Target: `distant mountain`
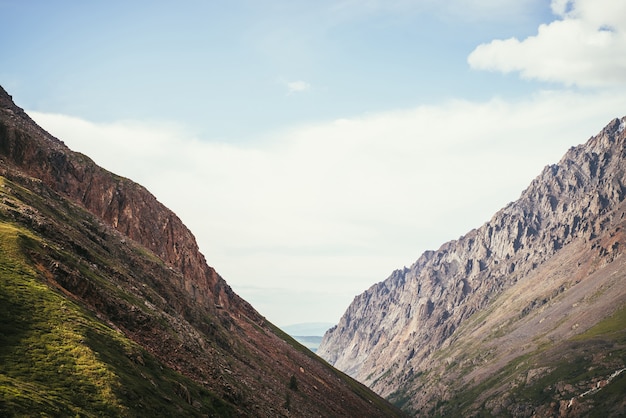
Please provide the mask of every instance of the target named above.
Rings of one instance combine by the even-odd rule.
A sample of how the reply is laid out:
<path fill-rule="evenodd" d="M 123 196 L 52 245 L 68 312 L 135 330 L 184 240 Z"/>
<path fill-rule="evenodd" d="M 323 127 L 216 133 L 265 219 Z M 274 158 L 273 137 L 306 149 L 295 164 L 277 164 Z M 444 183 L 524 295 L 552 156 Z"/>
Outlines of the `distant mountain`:
<path fill-rule="evenodd" d="M 334 326 L 336 324 L 321 322 L 315 322 L 311 323 L 301 323 L 289 325 L 280 328 L 287 333 L 292 336 L 323 336 L 327 330 Z"/>
<path fill-rule="evenodd" d="M 362 385 L 327 364 L 260 315 L 251 305 L 239 297 L 204 259 L 193 236 L 178 217 L 141 186 L 98 167 L 91 159 L 70 149 L 35 124 L 0 87 L 0 416 L 184 416 L 265 417 L 288 416 L 400 416 L 398 410 Z"/>
<path fill-rule="evenodd" d="M 426 251 L 411 267 L 394 271 L 389 278 L 356 297 L 337 325 L 326 333 L 317 354 L 416 416 L 624 416 L 626 412 L 626 249 L 626 118 L 612 120 L 600 133 L 582 145 L 571 148 L 558 164 L 546 167 L 517 200 L 496 213 L 489 222 L 434 251 Z"/>
<path fill-rule="evenodd" d="M 304 346 L 313 352 L 316 353 L 317 350 L 321 342 L 323 337 L 321 336 L 293 336 L 293 337 L 296 341 Z"/>
<path fill-rule="evenodd" d="M 282 330 L 286 332 L 297 341 L 313 352 L 316 352 L 322 340 L 322 338 L 326 331 L 334 325 L 330 323 L 301 323 L 281 327 Z"/>

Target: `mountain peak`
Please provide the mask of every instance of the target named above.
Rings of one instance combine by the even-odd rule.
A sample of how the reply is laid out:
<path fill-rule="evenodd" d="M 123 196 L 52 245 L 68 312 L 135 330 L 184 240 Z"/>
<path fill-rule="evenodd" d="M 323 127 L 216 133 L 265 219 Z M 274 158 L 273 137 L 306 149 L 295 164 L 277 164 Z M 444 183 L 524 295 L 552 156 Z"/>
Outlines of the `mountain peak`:
<path fill-rule="evenodd" d="M 3 107 L 9 107 L 6 105 L 10 104 L 14 104 L 13 101 L 13 97 L 3 88 L 5 87 L 0 86 L 0 106 Z"/>
<path fill-rule="evenodd" d="M 0 107 L 5 108 L 7 108 L 11 106 L 15 106 L 11 95 L 9 95 L 7 91 L 1 86 L 0 87 Z"/>

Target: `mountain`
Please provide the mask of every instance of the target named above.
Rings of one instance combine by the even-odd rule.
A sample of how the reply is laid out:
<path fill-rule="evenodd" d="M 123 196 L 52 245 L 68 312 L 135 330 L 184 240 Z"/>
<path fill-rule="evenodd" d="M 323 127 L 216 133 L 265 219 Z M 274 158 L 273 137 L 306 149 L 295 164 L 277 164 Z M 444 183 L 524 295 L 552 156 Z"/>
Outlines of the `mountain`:
<path fill-rule="evenodd" d="M 317 354 L 410 413 L 421 416 L 587 416 L 623 416 L 626 411 L 626 267 L 626 201 L 626 118 L 613 120 L 586 144 L 571 148 L 558 164 L 546 167 L 517 200 L 496 213 L 489 222 L 434 251 L 427 251 L 409 268 L 401 268 L 354 299 L 336 327 L 326 332 Z"/>
<path fill-rule="evenodd" d="M 220 275 L 206 263 L 193 236 L 177 216 L 140 185 L 98 167 L 91 159 L 70 149 L 35 124 L 0 87 L 0 416 L 235 416 L 239 417 L 314 416 L 400 416 L 399 411 L 374 393 L 324 362 L 260 315 L 249 303 L 237 296 Z"/>

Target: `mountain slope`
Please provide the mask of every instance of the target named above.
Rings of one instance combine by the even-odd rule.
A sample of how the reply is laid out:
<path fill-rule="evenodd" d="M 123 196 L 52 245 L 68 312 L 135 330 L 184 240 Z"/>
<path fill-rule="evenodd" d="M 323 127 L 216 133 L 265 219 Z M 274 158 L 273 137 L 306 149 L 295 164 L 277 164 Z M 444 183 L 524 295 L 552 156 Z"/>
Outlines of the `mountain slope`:
<path fill-rule="evenodd" d="M 225 281 L 206 263 L 192 235 L 176 215 L 163 206 L 145 188 L 98 167 L 86 156 L 73 152 L 34 123 L 0 87 L 0 387 L 0 416 L 29 414 L 103 416 L 335 416 L 397 416 L 399 412 L 362 385 L 329 366 L 263 318 L 251 306 L 234 293 Z"/>
<path fill-rule="evenodd" d="M 570 149 L 559 163 L 545 168 L 517 200 L 495 214 L 489 222 L 455 241 L 448 242 L 436 251 L 427 251 L 411 267 L 395 271 L 389 278 L 356 297 L 336 327 L 326 333 L 317 353 L 328 361 L 413 413 L 436 415 L 484 413 L 519 416 L 560 414 L 564 416 L 582 414 L 590 408 L 606 407 L 607 412 L 623 413 L 625 406 L 622 398 L 601 399 L 611 393 L 609 389 L 577 397 L 623 368 L 626 363 L 626 323 L 623 319 L 626 300 L 626 261 L 622 255 L 626 244 L 624 230 L 626 226 L 625 119 L 614 120 L 601 132 L 583 145 Z M 624 374 L 620 373 L 610 380 L 610 388 L 624 388 Z"/>

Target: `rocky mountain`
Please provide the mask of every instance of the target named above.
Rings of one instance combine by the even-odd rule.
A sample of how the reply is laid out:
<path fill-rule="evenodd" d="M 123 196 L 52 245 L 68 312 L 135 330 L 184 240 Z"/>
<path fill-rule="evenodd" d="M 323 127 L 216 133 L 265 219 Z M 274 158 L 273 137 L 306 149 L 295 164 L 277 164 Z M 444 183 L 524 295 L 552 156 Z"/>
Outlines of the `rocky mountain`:
<path fill-rule="evenodd" d="M 239 416 L 262 417 L 291 416 L 400 416 L 398 410 L 362 385 L 327 364 L 263 318 L 251 305 L 239 297 L 204 259 L 193 236 L 177 216 L 140 185 L 98 167 L 91 159 L 70 149 L 35 124 L 0 87 L 0 416 Z"/>
<path fill-rule="evenodd" d="M 434 251 L 426 251 L 411 267 L 401 269 L 355 298 L 336 327 L 328 331 L 316 353 L 414 415 L 425 416 L 584 416 L 623 416 L 626 409 L 626 259 L 623 255 L 626 247 L 626 118 L 615 119 L 585 144 L 570 149 L 558 164 L 546 167 L 517 200 L 496 213 L 489 222 Z"/>

